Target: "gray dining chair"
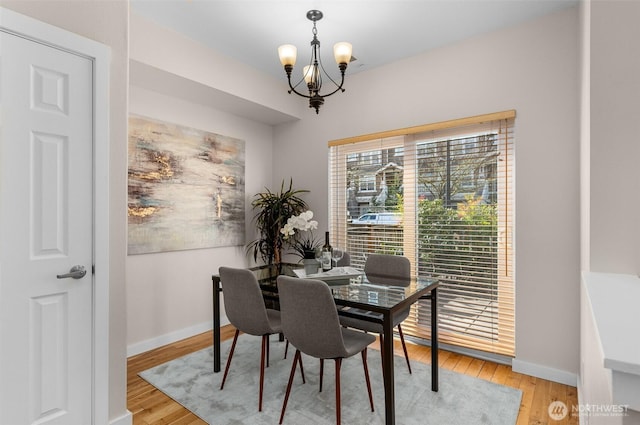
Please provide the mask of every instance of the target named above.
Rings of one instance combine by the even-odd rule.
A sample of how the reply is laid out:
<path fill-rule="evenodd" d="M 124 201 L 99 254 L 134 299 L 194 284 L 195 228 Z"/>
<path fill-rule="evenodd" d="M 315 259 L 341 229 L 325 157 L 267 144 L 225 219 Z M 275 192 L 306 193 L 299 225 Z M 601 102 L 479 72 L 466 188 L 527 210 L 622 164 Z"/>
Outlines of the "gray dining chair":
<path fill-rule="evenodd" d="M 266 308 L 260 287 L 255 275 L 250 270 L 225 267 L 220 267 L 219 272 L 226 315 L 230 322 L 236 329 L 226 365 L 220 389 L 224 388 L 239 334 L 241 332 L 252 335 L 262 337 L 259 388 L 259 411 L 262 411 L 265 363 L 268 367 L 269 358 L 268 335 L 282 333 L 280 311 Z"/>
<path fill-rule="evenodd" d="M 296 349 L 284 400 L 279 423 L 282 424 L 297 365 L 301 360 L 301 352 L 320 360 L 320 391 L 322 391 L 322 382 L 325 359 L 335 359 L 336 423 L 341 424 L 340 372 L 342 359 L 361 353 L 371 410 L 373 413 L 374 407 L 367 363 L 367 347 L 375 341 L 375 336 L 341 327 L 335 303 L 329 287 L 325 282 L 319 280 L 301 279 L 285 276 L 279 276 L 277 281 L 282 321 L 282 329 L 285 336 Z"/>
<path fill-rule="evenodd" d="M 350 266 L 351 262 L 350 260 L 350 256 L 349 252 L 345 251 L 344 250 L 343 256 L 341 259 L 336 262 L 334 261 L 336 267 L 341 267 Z"/>
<path fill-rule="evenodd" d="M 375 284 L 397 285 L 401 286 L 402 282 L 408 284 L 411 277 L 411 267 L 409 259 L 403 256 L 379 254 L 369 254 L 366 260 L 364 271 L 368 281 Z M 340 316 L 340 321 L 342 325 L 348 327 L 379 334 L 381 354 L 383 350 L 383 329 L 381 323 L 376 323 L 352 317 Z M 411 374 L 411 366 L 402 330 L 401 323 L 409 317 L 411 307 L 410 306 L 393 315 L 393 326 L 397 327 L 409 372 Z M 349 311 L 356 312 L 354 309 Z"/>

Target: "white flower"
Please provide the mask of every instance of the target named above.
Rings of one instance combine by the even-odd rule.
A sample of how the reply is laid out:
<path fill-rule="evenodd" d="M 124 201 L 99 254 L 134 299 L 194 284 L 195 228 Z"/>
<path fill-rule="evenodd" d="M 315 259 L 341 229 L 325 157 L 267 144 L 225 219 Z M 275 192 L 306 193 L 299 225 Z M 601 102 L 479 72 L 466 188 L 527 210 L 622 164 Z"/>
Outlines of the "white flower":
<path fill-rule="evenodd" d="M 313 216 L 313 212 L 310 210 L 298 214 L 300 215 L 295 215 L 289 218 L 284 226 L 280 231 L 284 236 L 284 240 L 295 234 L 295 230 L 305 231 L 314 230 L 318 228 L 318 221 L 312 220 Z"/>
<path fill-rule="evenodd" d="M 282 229 L 280 229 L 280 232 L 284 235 L 284 239 L 286 239 L 290 236 L 295 234 L 295 230 L 292 224 L 288 221 Z"/>
<path fill-rule="evenodd" d="M 312 231 L 318 228 L 318 221 L 312 220 L 313 216 L 313 212 L 309 210 L 296 215 L 289 217 L 285 225 L 279 230 L 284 235 L 283 237 L 299 257 L 305 258 L 309 251 L 313 251 L 319 246 L 319 242 L 314 237 Z M 303 235 L 302 232 L 308 232 Z M 299 232 L 296 234 L 296 229 Z"/>

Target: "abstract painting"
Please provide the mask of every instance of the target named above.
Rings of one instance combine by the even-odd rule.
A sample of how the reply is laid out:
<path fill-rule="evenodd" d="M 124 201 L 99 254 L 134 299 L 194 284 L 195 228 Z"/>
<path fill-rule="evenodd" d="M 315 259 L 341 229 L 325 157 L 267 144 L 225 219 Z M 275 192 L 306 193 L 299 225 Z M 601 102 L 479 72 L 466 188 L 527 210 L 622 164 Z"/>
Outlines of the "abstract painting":
<path fill-rule="evenodd" d="M 245 191 L 244 176 L 245 149 L 243 140 L 130 114 L 129 121 L 128 156 L 128 254 L 137 254 L 241 245 L 245 244 Z"/>

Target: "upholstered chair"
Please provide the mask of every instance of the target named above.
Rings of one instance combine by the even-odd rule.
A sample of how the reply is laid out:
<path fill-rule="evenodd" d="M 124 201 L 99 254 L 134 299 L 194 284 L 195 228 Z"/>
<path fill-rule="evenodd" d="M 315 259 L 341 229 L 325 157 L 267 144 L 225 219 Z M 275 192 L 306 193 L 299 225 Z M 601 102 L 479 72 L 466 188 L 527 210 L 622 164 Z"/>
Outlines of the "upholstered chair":
<path fill-rule="evenodd" d="M 402 286 L 402 282 L 408 284 L 411 277 L 410 262 L 406 257 L 393 255 L 375 254 L 369 254 L 365 263 L 364 271 L 367 279 L 370 283 Z M 382 324 L 345 316 L 341 316 L 340 321 L 342 325 L 348 327 L 379 334 L 381 353 L 383 344 L 383 333 Z M 406 320 L 410 313 L 410 306 L 393 315 L 393 326 L 397 327 L 409 372 L 411 374 L 411 366 L 402 330 L 401 323 Z"/>
<path fill-rule="evenodd" d="M 282 333 L 280 311 L 266 309 L 259 284 L 254 274 L 250 270 L 225 267 L 220 267 L 219 272 L 226 315 L 230 322 L 236 329 L 226 365 L 220 389 L 224 388 L 239 334 L 241 332 L 252 335 L 262 337 L 259 386 L 259 411 L 262 411 L 265 362 L 268 367 L 268 339 L 270 334 Z"/>
<path fill-rule="evenodd" d="M 320 391 L 322 391 L 324 359 L 333 359 L 335 363 L 336 414 L 336 424 L 341 424 L 340 370 L 343 359 L 361 353 L 371 410 L 374 411 L 373 400 L 367 364 L 367 348 L 376 338 L 372 335 L 345 328 L 340 325 L 337 310 L 329 287 L 324 281 L 279 276 L 277 281 L 282 321 L 282 329 L 285 336 L 296 349 L 284 400 L 279 423 L 282 424 L 297 365 L 301 359 L 301 352 L 320 360 Z M 357 406 L 350 406 L 351 410 Z"/>

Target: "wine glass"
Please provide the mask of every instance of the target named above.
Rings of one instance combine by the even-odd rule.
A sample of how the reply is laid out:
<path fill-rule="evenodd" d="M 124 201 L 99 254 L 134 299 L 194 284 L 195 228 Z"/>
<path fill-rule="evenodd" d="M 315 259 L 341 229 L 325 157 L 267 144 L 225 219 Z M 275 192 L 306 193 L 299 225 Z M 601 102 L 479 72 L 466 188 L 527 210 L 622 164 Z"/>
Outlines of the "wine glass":
<path fill-rule="evenodd" d="M 323 248 L 319 247 L 315 249 L 315 258 L 318 264 L 317 265 L 318 269 L 317 272 L 321 272 L 322 270 L 322 255 L 323 257 L 322 249 Z"/>
<path fill-rule="evenodd" d="M 336 268 L 338 265 L 338 263 L 342 258 L 344 254 L 344 253 L 343 249 L 339 248 L 333 248 L 332 253 L 332 258 L 335 263 Z"/>

